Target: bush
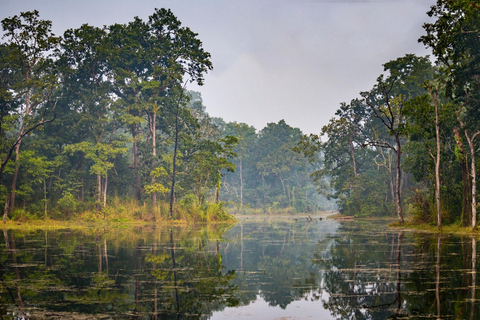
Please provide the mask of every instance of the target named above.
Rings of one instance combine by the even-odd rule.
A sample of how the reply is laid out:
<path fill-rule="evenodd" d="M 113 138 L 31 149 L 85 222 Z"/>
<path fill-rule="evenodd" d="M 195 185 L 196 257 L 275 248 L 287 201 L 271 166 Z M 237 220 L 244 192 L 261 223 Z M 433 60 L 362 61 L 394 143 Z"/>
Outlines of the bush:
<path fill-rule="evenodd" d="M 57 207 L 61 212 L 62 213 L 66 215 L 70 215 L 76 212 L 76 211 L 78 204 L 73 195 L 68 191 L 64 191 L 61 198 L 59 199 L 57 203 Z"/>
<path fill-rule="evenodd" d="M 412 214 L 413 220 L 417 222 L 428 223 L 434 223 L 436 220 L 436 216 L 432 211 L 432 207 L 428 199 L 426 191 L 422 190 L 415 189 L 412 195 L 407 202 L 408 213 Z"/>
<path fill-rule="evenodd" d="M 25 222 L 33 220 L 36 220 L 37 218 L 36 216 L 22 209 L 16 208 L 13 212 L 10 218 L 12 220 L 18 221 L 21 222 Z"/>

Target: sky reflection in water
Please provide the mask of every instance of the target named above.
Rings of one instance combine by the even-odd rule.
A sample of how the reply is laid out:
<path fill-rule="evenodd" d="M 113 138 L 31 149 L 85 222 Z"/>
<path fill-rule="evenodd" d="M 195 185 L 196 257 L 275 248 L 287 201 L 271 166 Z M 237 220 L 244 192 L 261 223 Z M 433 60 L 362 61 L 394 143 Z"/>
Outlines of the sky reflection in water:
<path fill-rule="evenodd" d="M 385 222 L 338 222 L 326 219 L 309 222 L 293 218 L 244 220 L 233 226 L 115 229 L 84 232 L 71 230 L 19 232 L 10 230 L 3 232 L 4 240 L 0 246 L 0 315 L 6 319 L 21 319 L 23 314 L 33 318 L 48 318 L 95 319 L 105 317 L 119 319 L 290 319 L 382 319 L 390 318 L 473 319 L 480 313 L 476 283 L 476 242 L 470 237 L 438 236 L 433 234 L 402 232 L 388 229 Z"/>

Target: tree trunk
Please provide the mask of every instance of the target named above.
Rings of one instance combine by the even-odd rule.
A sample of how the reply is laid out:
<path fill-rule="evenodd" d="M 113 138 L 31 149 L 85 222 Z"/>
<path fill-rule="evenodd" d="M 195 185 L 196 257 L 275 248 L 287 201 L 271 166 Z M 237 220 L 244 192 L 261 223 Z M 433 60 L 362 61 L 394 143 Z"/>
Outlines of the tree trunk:
<path fill-rule="evenodd" d="M 353 141 L 353 134 L 352 134 L 349 139 L 349 143 L 351 156 L 353 164 L 353 168 L 354 178 L 357 178 L 357 167 L 355 155 Z"/>
<path fill-rule="evenodd" d="M 215 204 L 218 204 L 219 202 L 219 196 L 221 185 L 221 174 L 220 176 L 217 183 L 215 194 Z"/>
<path fill-rule="evenodd" d="M 96 206 L 96 210 L 99 211 L 100 211 L 101 207 L 101 200 L 102 190 L 101 175 L 99 174 L 97 174 L 97 193 Z"/>
<path fill-rule="evenodd" d="M 107 191 L 108 176 L 108 172 L 107 172 L 104 180 L 104 184 L 103 201 L 103 206 L 106 207 Z"/>
<path fill-rule="evenodd" d="M 152 170 L 156 169 L 155 168 L 156 152 L 156 109 L 153 113 L 151 124 L 152 142 L 152 153 L 153 157 L 152 162 Z M 154 209 L 156 206 L 156 192 L 152 192 L 152 205 Z M 154 185 L 155 181 L 155 176 L 152 176 L 152 185 Z M 155 109 L 157 103 L 155 101 Z"/>
<path fill-rule="evenodd" d="M 437 224 L 438 230 L 442 230 L 442 222 L 440 202 L 440 135 L 439 114 L 439 110 L 438 99 L 432 88 L 428 86 L 429 91 L 435 107 L 435 111 L 436 119 L 435 117 L 436 139 L 436 148 L 437 146 L 436 155 L 436 159 L 434 156 L 435 170 L 435 177 L 436 181 L 435 188 L 435 193 L 437 208 Z"/>
<path fill-rule="evenodd" d="M 460 164 L 462 172 L 462 187 L 463 191 L 462 216 L 462 224 L 465 228 L 470 224 L 471 220 L 471 193 L 470 195 L 471 187 L 471 182 L 468 163 L 467 158 L 461 138 L 460 134 L 457 128 L 453 128 L 454 134 L 458 149 L 458 153 L 457 158 Z"/>
<path fill-rule="evenodd" d="M 6 197 L 5 207 L 4 208 L 3 222 L 5 225 L 6 221 L 8 214 L 9 207 L 10 197 Z"/>
<path fill-rule="evenodd" d="M 469 145 L 470 152 L 471 158 L 471 191 L 472 207 L 471 205 L 472 211 L 472 229 L 475 230 L 477 226 L 476 217 L 477 213 L 476 206 L 476 178 L 475 157 L 474 140 L 480 133 L 478 130 L 471 138 L 468 134 L 467 129 L 460 117 L 460 114 L 463 108 L 468 102 L 468 93 L 467 95 L 467 100 L 459 109 L 456 114 L 457 115 L 457 119 L 464 133 L 466 138 Z"/>
<path fill-rule="evenodd" d="M 472 140 L 470 144 L 471 156 L 471 164 L 472 194 L 472 229 L 475 230 L 477 226 L 476 215 L 477 217 L 476 190 L 476 173 L 475 162 L 475 158 L 474 154 L 475 152 Z"/>
<path fill-rule="evenodd" d="M 15 147 L 15 168 L 13 177 L 12 181 L 10 198 L 9 211 L 10 215 L 12 213 L 15 205 L 16 186 L 19 170 L 19 152 L 22 139 L 20 139 L 18 143 Z M 27 89 L 25 96 L 25 114 L 19 134 L 21 138 L 25 131 L 25 117 L 29 115 L 31 111 L 30 98 L 29 92 Z M 30 68 L 28 68 L 26 74 L 26 80 L 29 81 L 30 77 Z"/>
<path fill-rule="evenodd" d="M 134 169 L 134 178 L 135 182 L 134 189 L 135 198 L 139 201 L 141 200 L 141 178 L 138 171 L 139 169 L 139 154 L 138 147 L 137 134 L 137 130 L 136 125 L 132 125 L 131 132 L 132 132 L 133 144 Z"/>
<path fill-rule="evenodd" d="M 174 194 L 175 190 L 176 174 L 176 161 L 178 146 L 178 141 L 179 127 L 178 125 L 179 107 L 180 99 L 177 105 L 175 119 L 175 129 L 174 150 L 173 158 L 172 171 L 172 181 L 170 193 L 170 205 L 169 209 L 170 217 L 173 217 L 173 212 Z"/>
<path fill-rule="evenodd" d="M 8 210 L 9 214 L 12 214 L 14 209 L 15 204 L 16 190 L 16 186 L 18 178 L 19 170 L 19 151 L 21 143 L 21 141 L 20 141 L 15 148 L 15 166 L 11 187 L 11 191 L 9 204 L 9 208 Z M 23 131 L 23 126 L 22 124 L 22 130 L 20 131 Z"/>

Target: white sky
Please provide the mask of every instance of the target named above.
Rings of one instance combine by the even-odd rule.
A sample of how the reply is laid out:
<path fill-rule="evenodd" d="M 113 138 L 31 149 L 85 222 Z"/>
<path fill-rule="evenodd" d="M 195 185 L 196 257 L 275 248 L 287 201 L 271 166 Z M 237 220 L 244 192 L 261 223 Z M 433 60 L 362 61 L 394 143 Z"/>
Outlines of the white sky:
<path fill-rule="evenodd" d="M 214 69 L 207 75 L 204 87 L 191 86 L 187 89 L 201 91 L 208 114 L 229 121 L 244 122 L 260 130 L 268 123 L 284 119 L 291 126 L 300 128 L 304 133 L 318 133 L 334 114 L 340 103 L 358 97 L 359 92 L 370 90 L 376 79 L 383 71 L 382 64 L 410 53 L 422 56 L 431 53 L 416 41 L 423 33 L 422 24 L 429 19 L 426 13 L 436 0 L 208 0 L 107 0 L 0 0 L 0 19 L 18 14 L 22 11 L 40 10 L 40 18 L 52 21 L 55 35 L 62 35 L 67 28 L 76 28 L 85 23 L 99 27 L 116 23 L 127 23 L 137 16 L 145 20 L 154 12 L 154 8 L 169 7 L 182 23 L 197 33 L 206 51 L 211 53 Z"/>

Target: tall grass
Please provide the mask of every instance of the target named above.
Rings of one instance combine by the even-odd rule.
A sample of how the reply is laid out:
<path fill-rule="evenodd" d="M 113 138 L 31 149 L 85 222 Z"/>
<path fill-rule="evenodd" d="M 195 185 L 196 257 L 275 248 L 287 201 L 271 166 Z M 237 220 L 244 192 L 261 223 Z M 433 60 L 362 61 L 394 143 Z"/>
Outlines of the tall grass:
<path fill-rule="evenodd" d="M 180 201 L 175 205 L 172 217 L 170 214 L 169 203 L 165 201 L 158 201 L 154 208 L 149 202 L 140 202 L 134 199 L 122 199 L 114 196 L 100 211 L 96 211 L 94 203 L 80 203 L 76 206 L 76 210 L 63 210 L 66 204 L 50 209 L 53 211 L 48 215 L 49 219 L 60 221 L 69 221 L 79 223 L 111 222 L 126 223 L 166 223 L 170 222 L 185 223 L 205 223 L 216 222 L 235 221 L 235 218 L 226 212 L 224 203 L 220 203 L 200 204 L 189 197 Z M 18 222 L 40 221 L 45 220 L 43 212 L 36 212 L 31 210 L 15 209 L 14 213 L 8 220 Z"/>

